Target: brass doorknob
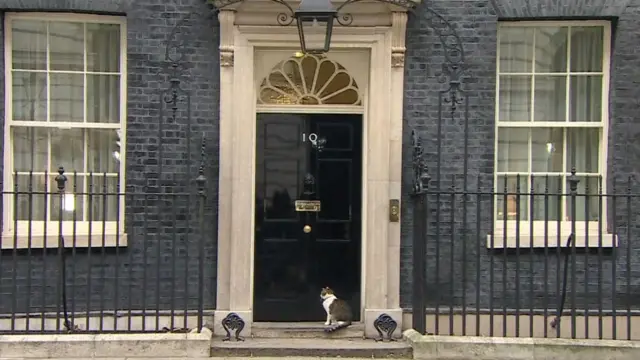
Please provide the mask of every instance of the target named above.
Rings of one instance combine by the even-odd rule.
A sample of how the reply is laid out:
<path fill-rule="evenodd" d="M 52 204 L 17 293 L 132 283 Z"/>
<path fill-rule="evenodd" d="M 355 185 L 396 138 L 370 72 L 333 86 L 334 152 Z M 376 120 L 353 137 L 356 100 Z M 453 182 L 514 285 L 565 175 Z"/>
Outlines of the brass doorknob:
<path fill-rule="evenodd" d="M 312 229 L 311 230 L 311 226 L 307 225 L 306 224 L 303 228 L 304 233 L 310 233 Z"/>

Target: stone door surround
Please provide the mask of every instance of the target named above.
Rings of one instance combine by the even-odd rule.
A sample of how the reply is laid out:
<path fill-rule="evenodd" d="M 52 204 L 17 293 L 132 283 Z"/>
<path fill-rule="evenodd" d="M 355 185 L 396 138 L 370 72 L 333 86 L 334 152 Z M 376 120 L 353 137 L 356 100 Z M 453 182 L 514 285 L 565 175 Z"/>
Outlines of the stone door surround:
<path fill-rule="evenodd" d="M 217 308 L 215 312 L 214 333 L 225 334 L 220 321 L 231 312 L 238 314 L 246 323 L 243 335 L 251 335 L 253 290 L 254 238 L 254 199 L 256 91 L 262 79 L 257 79 L 258 69 L 263 66 L 255 61 L 257 51 L 288 50 L 291 55 L 300 48 L 296 26 L 279 26 L 276 19 L 282 8 L 270 1 L 258 0 L 245 2 L 219 11 L 220 29 L 220 145 L 217 280 Z M 369 337 L 378 336 L 372 322 L 382 313 L 388 313 L 398 324 L 398 328 L 402 330 L 402 312 L 400 305 L 400 222 L 389 222 L 389 199 L 401 199 L 402 124 L 404 45 L 407 15 L 403 9 L 380 3 L 359 3 L 350 6 L 354 21 L 349 27 L 335 26 L 332 38 L 332 48 L 341 52 L 350 51 L 367 54 L 369 66 L 364 98 L 363 171 L 362 268 L 362 318 L 365 324 L 365 335 Z M 305 112 L 305 106 L 287 107 L 287 112 Z"/>

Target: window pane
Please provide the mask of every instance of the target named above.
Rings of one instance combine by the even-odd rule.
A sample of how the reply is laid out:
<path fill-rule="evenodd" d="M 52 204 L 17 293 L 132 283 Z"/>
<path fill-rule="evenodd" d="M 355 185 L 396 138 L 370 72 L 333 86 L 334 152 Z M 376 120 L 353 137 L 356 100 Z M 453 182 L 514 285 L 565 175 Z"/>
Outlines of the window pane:
<path fill-rule="evenodd" d="M 530 121 L 531 107 L 531 76 L 500 76 L 499 81 L 500 92 L 499 93 L 499 121 Z"/>
<path fill-rule="evenodd" d="M 103 130 L 87 129 L 88 152 L 87 157 L 88 172 L 107 173 L 120 173 L 120 138 L 117 130 Z"/>
<path fill-rule="evenodd" d="M 534 121 L 566 121 L 566 76 L 535 76 L 535 108 Z"/>
<path fill-rule="evenodd" d="M 44 221 L 46 213 L 45 190 L 45 175 L 19 175 L 16 182 L 17 188 L 19 192 L 26 192 L 31 194 L 20 194 L 16 196 L 17 204 L 13 205 L 17 207 L 17 213 L 16 211 L 17 220 L 26 221 L 30 220 L 35 221 Z M 41 231 L 41 228 L 34 228 L 31 230 Z M 26 234 L 18 234 L 21 235 L 28 235 Z M 33 194 L 37 192 L 39 194 Z"/>
<path fill-rule="evenodd" d="M 84 129 L 67 129 L 63 130 L 59 129 L 51 129 L 51 171 L 57 171 L 58 167 L 62 166 L 68 174 L 75 172 L 84 172 Z"/>
<path fill-rule="evenodd" d="M 15 72 L 12 73 L 12 94 L 13 120 L 32 121 L 47 121 L 47 78 L 46 74 L 41 73 Z"/>
<path fill-rule="evenodd" d="M 58 185 L 55 180 L 55 176 L 52 176 L 50 180 L 51 202 L 51 212 L 50 216 L 53 221 L 58 221 L 62 218 L 63 221 L 73 221 L 75 216 L 75 221 L 82 221 L 83 219 L 84 196 L 74 194 L 76 193 L 84 193 L 84 176 L 75 176 L 71 173 L 67 171 L 66 175 L 67 179 L 65 186 L 64 193 L 61 194 L 58 189 Z"/>
<path fill-rule="evenodd" d="M 43 172 L 47 171 L 48 153 L 48 131 L 44 128 L 18 127 L 14 127 L 12 137 L 14 154 L 13 152 L 14 171 L 21 172 L 35 171 L 36 172 Z"/>
<path fill-rule="evenodd" d="M 567 51 L 568 31 L 568 27 L 542 27 L 537 29 L 535 43 L 536 41 L 536 66 L 535 73 L 562 72 L 566 72 L 567 66 Z"/>
<path fill-rule="evenodd" d="M 497 176 L 497 182 L 497 218 L 500 220 L 504 220 L 505 209 L 507 215 L 506 220 L 528 220 L 528 197 L 529 189 L 527 185 L 528 181 L 527 176 Z M 507 193 L 506 198 L 506 204 L 505 201 L 505 193 Z M 518 212 L 518 203 L 520 204 Z M 519 188 L 517 185 L 519 182 Z"/>
<path fill-rule="evenodd" d="M 534 176 L 532 180 L 533 182 L 534 193 L 533 216 L 533 220 L 561 221 L 562 187 L 563 176 Z M 553 231 L 557 229 L 549 227 L 549 231 Z"/>
<path fill-rule="evenodd" d="M 578 173 L 599 173 L 600 140 L 600 129 L 596 128 L 572 128 L 567 130 L 567 166 L 566 171 L 569 173 L 574 165 Z"/>
<path fill-rule="evenodd" d="M 571 27 L 571 72 L 602 72 L 603 50 L 603 45 L 604 41 L 603 36 L 604 31 L 602 27 Z"/>
<path fill-rule="evenodd" d="M 602 76 L 597 75 L 595 76 L 571 76 L 570 91 L 570 117 L 571 121 L 597 122 L 601 121 L 602 101 Z"/>
<path fill-rule="evenodd" d="M 528 159 L 529 137 L 529 129 L 511 128 L 500 128 L 498 135 L 498 172 L 528 172 Z"/>
<path fill-rule="evenodd" d="M 46 70 L 46 51 L 47 41 L 46 37 L 47 31 L 47 26 L 46 22 L 40 21 L 16 20 L 12 22 L 12 63 L 13 69 Z"/>
<path fill-rule="evenodd" d="M 89 187 L 89 197 L 88 201 L 90 218 L 94 221 L 116 221 L 118 210 L 124 200 L 123 197 L 116 195 L 118 191 L 117 186 L 119 179 L 117 176 L 93 176 L 88 179 Z"/>
<path fill-rule="evenodd" d="M 534 128 L 532 131 L 532 172 L 555 172 L 562 173 L 563 159 L 563 128 Z"/>
<path fill-rule="evenodd" d="M 500 29 L 500 72 L 506 73 L 525 72 L 531 72 L 533 60 L 533 45 L 534 29 L 527 27 L 523 28 L 511 27 L 505 27 Z"/>
<path fill-rule="evenodd" d="M 593 176 L 588 177 L 579 177 L 580 182 L 578 184 L 577 194 L 575 198 L 576 208 L 576 212 L 575 216 L 577 221 L 597 221 L 599 218 L 599 177 Z M 567 213 L 566 220 L 568 221 L 572 220 L 573 213 L 572 212 L 572 196 L 566 196 L 566 203 Z M 569 192 L 569 185 L 567 182 L 567 192 Z M 604 213 L 604 204 L 602 210 Z"/>
<path fill-rule="evenodd" d="M 50 120 L 64 122 L 83 122 L 84 114 L 83 110 L 84 84 L 83 74 L 50 74 L 51 88 L 50 94 L 51 98 L 50 104 L 51 108 Z"/>
<path fill-rule="evenodd" d="M 50 23 L 49 28 L 50 39 L 49 37 L 50 47 L 50 70 L 57 70 L 84 71 L 84 25 L 81 23 L 61 22 L 55 21 Z"/>
<path fill-rule="evenodd" d="M 87 122 L 110 123 L 118 123 L 120 120 L 120 77 L 117 75 L 89 75 L 87 77 Z"/>
<path fill-rule="evenodd" d="M 92 23 L 86 25 L 87 29 L 87 71 L 94 72 L 120 72 L 120 26 L 116 24 L 96 24 Z"/>

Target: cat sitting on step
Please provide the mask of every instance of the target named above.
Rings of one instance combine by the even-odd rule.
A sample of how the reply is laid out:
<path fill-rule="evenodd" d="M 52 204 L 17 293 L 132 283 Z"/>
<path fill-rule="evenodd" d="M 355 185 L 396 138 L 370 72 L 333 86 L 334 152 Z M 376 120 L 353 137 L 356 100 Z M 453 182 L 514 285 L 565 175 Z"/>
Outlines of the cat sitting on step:
<path fill-rule="evenodd" d="M 321 292 L 320 296 L 323 301 L 322 303 L 327 315 L 327 319 L 325 324 L 329 327 L 325 328 L 325 332 L 333 332 L 342 328 L 348 327 L 352 322 L 352 311 L 349 305 L 345 300 L 337 298 L 332 289 L 328 287 L 324 287 Z M 336 326 L 330 326 L 334 324 Z"/>

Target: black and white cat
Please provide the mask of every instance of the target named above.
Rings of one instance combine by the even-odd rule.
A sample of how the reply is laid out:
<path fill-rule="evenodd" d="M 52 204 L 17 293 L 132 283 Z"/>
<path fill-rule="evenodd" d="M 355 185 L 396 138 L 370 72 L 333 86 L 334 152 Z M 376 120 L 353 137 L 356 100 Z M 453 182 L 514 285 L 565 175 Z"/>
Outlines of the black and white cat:
<path fill-rule="evenodd" d="M 345 300 L 337 298 L 332 289 L 328 287 L 324 287 L 321 292 L 320 296 L 323 301 L 322 303 L 327 315 L 325 332 L 332 332 L 349 326 L 352 322 L 352 311 L 349 305 Z"/>

